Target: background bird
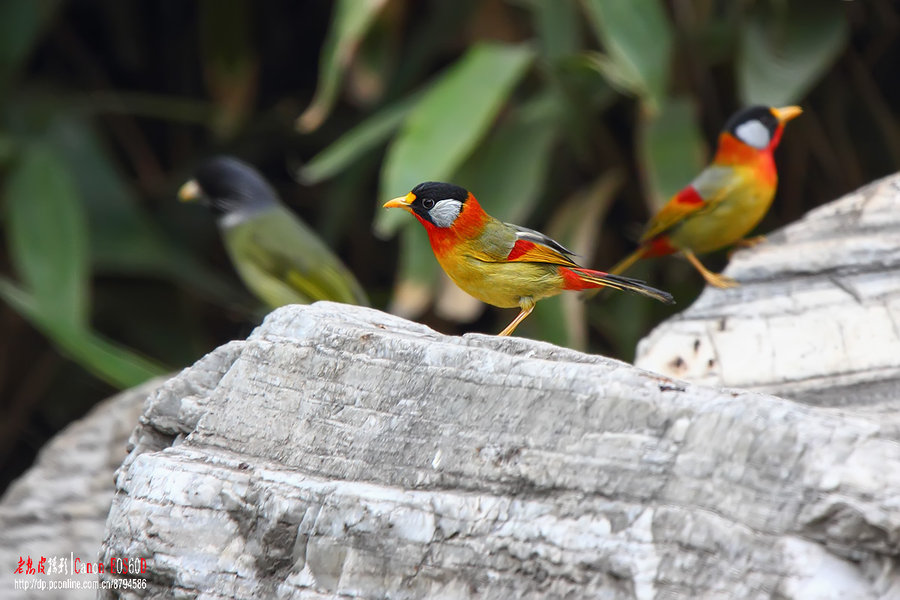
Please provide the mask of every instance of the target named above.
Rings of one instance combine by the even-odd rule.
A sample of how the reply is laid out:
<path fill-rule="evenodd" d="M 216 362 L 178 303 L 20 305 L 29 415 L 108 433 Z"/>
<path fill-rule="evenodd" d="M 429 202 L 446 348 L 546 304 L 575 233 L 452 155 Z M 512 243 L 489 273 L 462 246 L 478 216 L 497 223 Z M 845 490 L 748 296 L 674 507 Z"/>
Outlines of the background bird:
<path fill-rule="evenodd" d="M 433 252 L 444 271 L 463 290 L 485 303 L 504 308 L 520 307 L 520 313 L 499 335 L 509 335 L 532 311 L 538 300 L 558 294 L 565 290 L 583 290 L 604 287 L 635 292 L 671 304 L 672 296 L 632 279 L 583 268 L 572 260 L 573 253 L 554 240 L 539 232 L 526 228 L 501 222 L 486 213 L 472 194 L 463 188 L 447 183 L 427 182 L 418 185 L 404 197 L 398 197 L 384 204 L 384 208 L 402 208 L 413 214 L 426 229 Z"/>
<path fill-rule="evenodd" d="M 218 215 L 218 222 L 226 249 L 238 273 L 246 285 L 259 299 L 272 308 L 294 303 L 305 304 L 320 300 L 330 300 L 353 304 L 368 305 L 367 296 L 355 277 L 309 227 L 281 203 L 275 191 L 254 167 L 232 157 L 216 157 L 203 162 L 196 170 L 193 178 L 181 187 L 178 194 L 182 201 L 199 200 L 211 207 Z"/>
<path fill-rule="evenodd" d="M 717 150 L 713 160 L 692 182 L 672 197 L 650 221 L 636 251 L 610 269 L 610 273 L 622 273 L 639 259 L 661 256 L 681 252 L 703 276 L 709 284 L 718 287 L 732 287 L 738 284 L 731 278 L 710 272 L 695 255 L 710 252 L 732 244 L 753 245 L 764 238 L 742 240 L 766 214 L 776 193 L 777 175 L 773 152 L 779 143 L 786 123 L 801 114 L 802 110 L 795 106 L 780 108 L 754 106 L 742 110 L 732 116 L 719 136 Z"/>

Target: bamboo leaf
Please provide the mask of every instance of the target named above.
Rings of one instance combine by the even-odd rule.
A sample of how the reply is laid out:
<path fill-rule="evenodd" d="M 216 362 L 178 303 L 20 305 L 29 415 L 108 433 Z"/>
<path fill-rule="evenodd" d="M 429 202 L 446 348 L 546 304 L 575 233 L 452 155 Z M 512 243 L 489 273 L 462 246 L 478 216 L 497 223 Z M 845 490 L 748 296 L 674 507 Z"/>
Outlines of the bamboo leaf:
<path fill-rule="evenodd" d="M 568 1 L 555 1 L 533 0 L 529 3 L 534 15 L 534 21 L 536 32 L 539 38 L 543 56 L 547 57 L 552 63 L 578 53 L 582 43 L 580 17 L 576 4 Z"/>
<path fill-rule="evenodd" d="M 170 277 L 200 291 L 208 298 L 227 305 L 241 304 L 243 296 L 236 286 L 198 261 L 188 249 L 178 246 L 167 237 L 153 219 L 141 208 L 135 190 L 118 170 L 112 157 L 95 132 L 82 118 L 57 118 L 44 137 L 55 149 L 74 177 L 84 207 L 89 229 L 90 263 L 94 270 L 106 273 L 141 274 Z"/>
<path fill-rule="evenodd" d="M 690 182 L 703 166 L 706 154 L 702 134 L 696 119 L 694 106 L 689 99 L 667 99 L 656 114 L 643 114 L 641 119 L 638 139 L 640 156 L 647 186 L 646 194 L 650 210 L 654 211 L 661 207 L 668 198 Z"/>
<path fill-rule="evenodd" d="M 99 378 L 116 387 L 123 389 L 135 386 L 147 380 L 161 375 L 171 370 L 165 367 L 95 333 L 85 330 L 75 330 L 69 335 L 56 335 L 55 340 L 64 352 Z"/>
<path fill-rule="evenodd" d="M 382 171 L 380 187 L 380 203 L 396 195 L 407 192 L 418 183 L 428 180 L 446 180 L 453 174 L 484 137 L 514 86 L 524 74 L 535 56 L 529 47 L 494 44 L 481 44 L 472 48 L 456 63 L 443 73 L 439 81 L 430 88 L 415 107 L 397 136 L 391 143 Z M 378 211 L 375 222 L 376 232 L 384 237 L 394 234 L 406 216 L 401 211 Z"/>
<path fill-rule="evenodd" d="M 457 183 L 472 191 L 488 209 L 492 215 L 505 221 L 518 222 L 528 217 L 536 201 L 540 197 L 551 161 L 551 154 L 558 131 L 558 122 L 556 106 L 551 97 L 544 95 L 522 107 L 498 126 L 495 132 L 472 155 L 460 169 L 454 178 Z"/>
<path fill-rule="evenodd" d="M 333 19 L 325 40 L 320 57 L 318 84 L 312 103 L 298 118 L 296 122 L 297 129 L 302 132 L 309 132 L 318 128 L 330 112 L 336 99 L 341 79 L 348 68 L 361 42 L 377 16 L 386 4 L 386 0 L 340 0 L 336 3 Z"/>
<path fill-rule="evenodd" d="M 5 278 L 0 277 L 0 298 L 52 340 L 60 352 L 76 362 L 102 380 L 121 389 L 132 387 L 149 379 L 163 374 L 169 369 L 126 348 L 99 336 L 88 329 L 85 324 L 67 322 L 61 319 L 32 295 Z"/>
<path fill-rule="evenodd" d="M 613 85 L 624 88 L 641 98 L 653 111 L 662 101 L 667 87 L 673 35 L 663 4 L 658 0 L 584 0 L 583 4 L 589 21 L 605 50 L 605 54 L 598 57 L 597 65 Z"/>
<path fill-rule="evenodd" d="M 48 146 L 33 144 L 24 148 L 22 156 L 13 164 L 5 190 L 10 254 L 15 270 L 43 315 L 52 315 L 55 321 L 72 325 L 85 323 L 87 318 L 88 248 L 87 224 L 75 181 L 62 160 Z"/>
<path fill-rule="evenodd" d="M 305 184 L 311 185 L 335 176 L 372 149 L 385 142 L 394 131 L 399 127 L 420 98 L 421 94 L 413 94 L 399 101 L 386 106 L 347 132 L 315 156 L 297 171 L 297 178 Z"/>
<path fill-rule="evenodd" d="M 839 2 L 780 2 L 776 7 L 762 2 L 760 9 L 752 12 L 747 23 L 741 29 L 740 47 L 736 65 L 739 91 L 742 102 L 746 104 L 761 104 L 778 106 L 798 102 L 818 80 L 841 52 L 849 38 L 849 25 L 844 16 L 844 9 Z"/>

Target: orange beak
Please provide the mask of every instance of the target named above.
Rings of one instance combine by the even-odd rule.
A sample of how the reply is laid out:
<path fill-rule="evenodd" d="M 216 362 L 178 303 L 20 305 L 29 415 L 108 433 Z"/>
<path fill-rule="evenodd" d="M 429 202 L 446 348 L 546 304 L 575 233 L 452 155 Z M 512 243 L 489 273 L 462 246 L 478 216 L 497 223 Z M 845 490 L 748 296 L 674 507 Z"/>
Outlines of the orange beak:
<path fill-rule="evenodd" d="M 406 196 L 394 198 L 395 199 L 390 200 L 383 205 L 384 208 L 402 208 L 410 212 L 412 212 L 410 205 L 415 201 L 416 197 L 411 191 Z"/>
<path fill-rule="evenodd" d="M 782 125 L 802 114 L 802 109 L 798 106 L 788 106 L 781 108 L 774 108 L 770 110 Z"/>

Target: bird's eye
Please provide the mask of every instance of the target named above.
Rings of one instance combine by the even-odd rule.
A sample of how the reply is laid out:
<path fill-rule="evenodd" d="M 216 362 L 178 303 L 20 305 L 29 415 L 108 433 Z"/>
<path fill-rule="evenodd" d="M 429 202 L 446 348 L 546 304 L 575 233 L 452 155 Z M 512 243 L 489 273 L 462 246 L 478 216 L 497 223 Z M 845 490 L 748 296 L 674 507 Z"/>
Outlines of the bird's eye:
<path fill-rule="evenodd" d="M 434 207 L 435 203 L 434 199 L 426 198 L 422 200 L 422 206 L 427 210 L 429 210 Z"/>

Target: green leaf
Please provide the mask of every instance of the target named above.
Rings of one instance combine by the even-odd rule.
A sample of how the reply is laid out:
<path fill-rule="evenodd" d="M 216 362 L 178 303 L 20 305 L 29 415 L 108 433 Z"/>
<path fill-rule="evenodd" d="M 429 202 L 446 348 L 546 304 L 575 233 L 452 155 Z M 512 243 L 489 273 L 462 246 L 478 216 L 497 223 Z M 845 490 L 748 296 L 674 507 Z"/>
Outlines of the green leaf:
<path fill-rule="evenodd" d="M 386 4 L 386 0 L 339 0 L 334 10 L 334 16 L 321 51 L 317 89 L 311 104 L 297 119 L 296 126 L 299 131 L 308 132 L 318 128 L 330 112 L 336 99 L 341 79 L 348 68 L 365 35 L 374 22 L 376 17 Z"/>
<path fill-rule="evenodd" d="M 159 376 L 171 370 L 97 334 L 86 330 L 75 330 L 69 335 L 55 337 L 63 351 L 96 376 L 112 385 L 123 389 L 135 386 L 151 378 Z"/>
<path fill-rule="evenodd" d="M 17 273 L 25 285 L 25 290 L 5 279 L 0 279 L 0 297 L 54 341 L 61 351 L 105 381 L 121 387 L 129 387 L 166 371 L 156 364 L 98 336 L 88 329 L 88 282 L 89 278 L 87 224 L 76 184 L 66 164 L 50 145 L 34 143 L 23 148 L 22 155 L 12 168 L 5 189 L 10 256 Z"/>
<path fill-rule="evenodd" d="M 112 157 L 95 132 L 83 119 L 73 118 L 55 118 L 45 137 L 66 163 L 76 182 L 86 213 L 89 227 L 91 264 L 95 270 L 132 275 L 138 274 L 169 277 L 186 284 L 220 304 L 240 304 L 242 296 L 236 284 L 232 284 L 197 261 L 188 249 L 180 247 L 167 238 L 154 220 L 140 206 L 135 190 L 118 170 Z M 173 192 L 172 204 L 176 203 Z"/>
<path fill-rule="evenodd" d="M 524 74 L 534 58 L 534 52 L 528 47 L 496 44 L 481 44 L 471 48 L 460 60 L 444 72 L 439 81 L 427 91 L 389 147 L 380 182 L 380 203 L 409 190 L 422 181 L 448 179 L 471 153 L 487 132 L 514 86 Z M 391 236 L 405 222 L 403 211 L 378 211 L 375 222 L 376 232 L 383 236 Z"/>
<path fill-rule="evenodd" d="M 644 86 L 639 77 L 634 71 L 623 68 L 621 64 L 617 62 L 609 56 L 599 52 L 587 52 L 582 55 L 585 62 L 590 68 L 600 73 L 612 88 L 623 94 L 630 94 L 641 95 Z"/>
<path fill-rule="evenodd" d="M 76 108 L 79 115 L 114 114 L 121 114 L 190 124 L 209 125 L 214 115 L 215 106 L 207 100 L 198 100 L 168 95 L 139 92 L 117 91 L 93 91 L 89 93 L 56 95 L 59 103 L 68 108 Z"/>
<path fill-rule="evenodd" d="M 0 297 L 15 310 L 51 339 L 61 352 L 107 383 L 122 389 L 134 386 L 153 377 L 159 376 L 169 370 L 155 362 L 137 354 L 130 350 L 107 340 L 90 331 L 84 323 L 72 323 L 59 319 L 57 314 L 40 302 L 31 294 L 20 288 L 5 278 L 0 277 Z"/>
<path fill-rule="evenodd" d="M 597 65 L 613 85 L 623 88 L 636 95 L 654 109 L 660 104 L 666 92 L 672 49 L 672 31 L 662 3 L 658 0 L 584 0 L 583 4 L 590 23 L 607 53 L 598 57 Z"/>
<path fill-rule="evenodd" d="M 457 183 L 472 191 L 492 215 L 504 221 L 519 222 L 528 217 L 536 201 L 540 197 L 551 161 L 551 154 L 557 134 L 558 121 L 557 108 L 551 96 L 545 94 L 516 111 L 507 119 L 500 123 L 493 134 L 479 147 L 459 170 L 454 178 Z"/>
<path fill-rule="evenodd" d="M 760 104 L 776 106 L 795 103 L 802 98 L 826 71 L 846 45 L 849 34 L 849 25 L 841 2 L 795 1 L 780 3 L 759 3 L 759 9 L 752 12 L 748 21 L 741 29 L 740 47 L 737 62 L 737 77 L 740 98 L 744 104 Z"/>
<path fill-rule="evenodd" d="M 300 181 L 309 185 L 315 184 L 338 174 L 359 158 L 385 141 L 399 127 L 420 98 L 422 94 L 416 93 L 383 108 L 347 132 L 315 156 L 305 165 L 298 170 L 297 175 Z"/>
<path fill-rule="evenodd" d="M 703 167 L 706 153 L 701 131 L 696 119 L 695 108 L 689 99 L 667 99 L 655 115 L 643 114 L 638 135 L 639 151 L 647 185 L 647 197 L 650 210 L 654 211 L 661 207 L 667 199 L 691 181 Z"/>
<path fill-rule="evenodd" d="M 581 49 L 581 28 L 580 17 L 575 2 L 562 1 L 530 0 L 529 5 L 534 14 L 534 25 L 541 45 L 542 55 L 552 62 L 558 61 L 568 56 L 576 54 Z"/>
<path fill-rule="evenodd" d="M 55 321 L 72 325 L 85 323 L 87 319 L 88 248 L 86 219 L 75 182 L 65 163 L 48 146 L 33 144 L 25 147 L 19 160 L 12 167 L 5 190 L 10 255 L 16 271 L 44 315 L 52 315 Z"/>
<path fill-rule="evenodd" d="M 153 228 L 148 215 L 141 214 L 136 195 L 117 170 L 112 158 L 103 146 L 96 134 L 83 120 L 75 118 L 60 118 L 55 120 L 48 131 L 46 138 L 59 152 L 60 157 L 71 168 L 85 208 L 91 233 L 91 252 L 93 265 L 101 270 L 123 272 L 151 272 L 163 269 L 166 262 L 171 259 L 160 233 Z"/>

